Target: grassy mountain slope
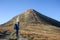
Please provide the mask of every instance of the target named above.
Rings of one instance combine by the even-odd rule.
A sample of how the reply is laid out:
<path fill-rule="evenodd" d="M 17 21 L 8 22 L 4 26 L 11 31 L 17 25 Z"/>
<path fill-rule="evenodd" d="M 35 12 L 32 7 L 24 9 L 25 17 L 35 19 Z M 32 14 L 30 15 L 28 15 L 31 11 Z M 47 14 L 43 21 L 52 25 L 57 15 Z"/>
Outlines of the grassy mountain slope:
<path fill-rule="evenodd" d="M 57 21 L 53 19 L 41 14 L 41 13 L 38 12 L 33 9 L 30 9 L 26 11 L 19 15 L 16 16 L 6 23 L 1 25 L 0 29 L 4 31 L 6 30 L 10 30 L 10 31 L 14 32 L 14 24 L 16 20 L 17 16 L 21 17 L 20 18 L 20 29 L 19 33 L 25 37 L 29 40 L 59 40 L 60 38 L 60 27 L 59 29 L 60 25 L 59 26 L 60 22 Z"/>

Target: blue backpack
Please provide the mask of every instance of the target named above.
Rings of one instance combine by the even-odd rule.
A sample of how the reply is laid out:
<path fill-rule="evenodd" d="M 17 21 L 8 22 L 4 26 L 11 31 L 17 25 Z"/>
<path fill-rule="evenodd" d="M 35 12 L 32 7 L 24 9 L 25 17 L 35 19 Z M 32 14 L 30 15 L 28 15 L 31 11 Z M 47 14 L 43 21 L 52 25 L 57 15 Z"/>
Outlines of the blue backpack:
<path fill-rule="evenodd" d="M 15 24 L 14 27 L 15 30 L 19 30 L 19 24 Z"/>

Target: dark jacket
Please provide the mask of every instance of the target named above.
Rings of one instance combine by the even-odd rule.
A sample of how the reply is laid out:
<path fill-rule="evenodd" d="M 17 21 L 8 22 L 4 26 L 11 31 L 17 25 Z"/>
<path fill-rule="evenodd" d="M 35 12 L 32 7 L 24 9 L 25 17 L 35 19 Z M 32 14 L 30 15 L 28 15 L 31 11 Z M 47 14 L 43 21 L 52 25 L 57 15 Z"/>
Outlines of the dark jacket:
<path fill-rule="evenodd" d="M 15 30 L 19 30 L 19 23 L 17 24 L 15 24 L 14 27 Z"/>

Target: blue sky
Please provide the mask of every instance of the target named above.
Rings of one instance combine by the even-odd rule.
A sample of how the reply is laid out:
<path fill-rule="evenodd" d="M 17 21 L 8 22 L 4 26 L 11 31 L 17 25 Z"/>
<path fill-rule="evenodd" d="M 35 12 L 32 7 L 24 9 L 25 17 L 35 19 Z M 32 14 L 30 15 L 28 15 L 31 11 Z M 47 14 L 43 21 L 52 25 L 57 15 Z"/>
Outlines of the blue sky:
<path fill-rule="evenodd" d="M 45 15 L 57 20 L 60 21 L 60 0 L 0 0 L 0 24 L 2 24 L 8 21 L 14 17 L 15 16 L 25 11 L 26 10 L 32 8 L 30 9 L 34 9 L 39 12 Z"/>

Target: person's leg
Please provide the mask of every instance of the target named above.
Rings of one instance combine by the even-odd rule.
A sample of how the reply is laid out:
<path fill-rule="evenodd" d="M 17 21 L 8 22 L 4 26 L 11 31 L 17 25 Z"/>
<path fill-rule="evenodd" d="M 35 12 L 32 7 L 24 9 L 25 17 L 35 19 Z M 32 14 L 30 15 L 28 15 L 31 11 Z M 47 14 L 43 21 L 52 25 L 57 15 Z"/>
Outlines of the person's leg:
<path fill-rule="evenodd" d="M 16 30 L 16 36 L 18 39 L 18 30 Z"/>

